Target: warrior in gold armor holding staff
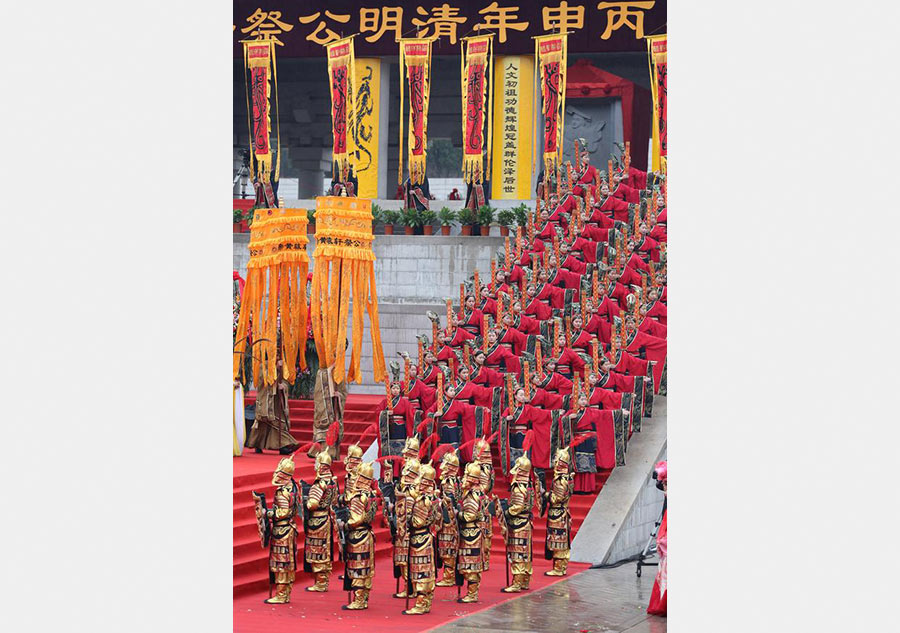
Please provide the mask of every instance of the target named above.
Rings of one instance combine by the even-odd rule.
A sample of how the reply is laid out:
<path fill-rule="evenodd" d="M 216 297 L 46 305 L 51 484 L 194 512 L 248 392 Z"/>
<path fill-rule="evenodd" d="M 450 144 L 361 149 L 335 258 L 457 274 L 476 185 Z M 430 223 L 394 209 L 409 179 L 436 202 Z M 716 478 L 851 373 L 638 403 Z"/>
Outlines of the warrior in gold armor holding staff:
<path fill-rule="evenodd" d="M 484 567 L 483 549 L 484 537 L 484 505 L 482 501 L 481 481 L 482 475 L 481 467 L 476 462 L 471 462 L 466 467 L 462 484 L 463 494 L 460 502 L 459 525 L 459 545 L 456 569 L 468 583 L 466 595 L 458 601 L 465 603 L 478 602 L 478 592 Z"/>
<path fill-rule="evenodd" d="M 520 592 L 529 588 L 532 571 L 532 553 L 533 511 L 535 499 L 534 490 L 531 483 L 531 463 L 527 456 L 523 455 L 517 459 L 510 473 L 512 477 L 509 496 L 509 504 L 505 514 L 505 520 L 501 520 L 501 528 L 505 535 L 507 556 L 513 577 L 512 584 L 501 591 L 508 593 Z"/>
<path fill-rule="evenodd" d="M 493 526 L 491 513 L 487 511 L 487 507 L 490 502 L 495 480 L 495 476 L 489 442 L 485 438 L 480 438 L 475 441 L 473 449 L 473 460 L 480 466 L 480 487 L 482 494 L 481 500 L 483 508 L 482 528 L 484 533 L 484 541 L 482 552 L 484 563 L 484 571 L 488 571 L 490 567 L 490 558 L 493 535 Z"/>
<path fill-rule="evenodd" d="M 459 459 L 455 451 L 450 451 L 444 455 L 441 463 L 440 486 L 442 503 L 450 520 L 443 522 L 437 534 L 438 540 L 438 550 L 443 566 L 443 579 L 435 584 L 440 587 L 449 587 L 455 585 L 456 561 L 459 537 L 459 527 L 456 519 L 457 505 L 460 501 L 462 493 L 460 479 L 458 475 L 459 467 Z"/>
<path fill-rule="evenodd" d="M 567 448 L 557 449 L 554 464 L 553 478 L 549 491 L 543 493 L 547 506 L 547 532 L 545 542 L 545 559 L 553 561 L 553 569 L 544 573 L 548 576 L 566 576 L 570 550 L 570 540 L 571 518 L 569 510 L 569 502 L 574 489 L 574 476 L 570 471 L 570 454 Z"/>
<path fill-rule="evenodd" d="M 347 557 L 345 563 L 344 590 L 354 592 L 354 598 L 350 604 L 342 606 L 342 609 L 358 610 L 367 608 L 375 570 L 375 544 L 372 526 L 377 504 L 373 488 L 374 482 L 374 468 L 372 462 L 366 462 L 359 465 L 354 489 L 349 501 L 349 517 L 347 523 Z"/>
<path fill-rule="evenodd" d="M 315 584 L 307 588 L 307 591 L 324 592 L 328 590 L 329 578 L 332 569 L 335 531 L 334 508 L 338 500 L 338 493 L 336 481 L 331 469 L 332 459 L 327 449 L 319 452 L 315 459 L 316 478 L 310 489 L 305 503 L 306 507 L 304 526 L 305 537 L 304 556 L 304 571 L 314 573 Z"/>
<path fill-rule="evenodd" d="M 417 438 L 408 438 L 403 453 L 405 458 L 400 476 L 400 480 L 395 486 L 395 510 L 396 532 L 394 538 L 394 549 L 393 553 L 394 575 L 400 584 L 399 590 L 393 595 L 397 598 L 405 598 L 407 594 L 408 570 L 407 552 L 409 545 L 409 513 L 412 504 L 411 493 L 419 473 L 420 464 L 417 457 L 418 453 L 419 443 Z"/>
<path fill-rule="evenodd" d="M 300 491 L 293 477 L 295 465 L 290 456 L 280 460 L 273 475 L 272 484 L 277 487 L 274 496 L 273 507 L 266 510 L 266 518 L 271 521 L 271 534 L 269 544 L 269 566 L 270 578 L 275 586 L 275 595 L 264 601 L 269 604 L 282 604 L 290 602 L 291 589 L 295 579 L 296 563 L 296 539 L 297 529 L 295 521 L 300 505 Z M 262 512 L 258 510 L 258 515 L 262 516 Z"/>
<path fill-rule="evenodd" d="M 414 488 L 410 490 L 407 498 L 412 502 L 409 511 L 409 529 L 408 570 L 409 584 L 407 588 L 409 598 L 415 596 L 415 606 L 403 612 L 408 615 L 420 615 L 430 612 L 434 592 L 436 564 L 433 527 L 440 527 L 442 519 L 440 501 L 435 493 L 435 470 L 430 464 L 422 464 L 419 470 L 419 477 Z"/>

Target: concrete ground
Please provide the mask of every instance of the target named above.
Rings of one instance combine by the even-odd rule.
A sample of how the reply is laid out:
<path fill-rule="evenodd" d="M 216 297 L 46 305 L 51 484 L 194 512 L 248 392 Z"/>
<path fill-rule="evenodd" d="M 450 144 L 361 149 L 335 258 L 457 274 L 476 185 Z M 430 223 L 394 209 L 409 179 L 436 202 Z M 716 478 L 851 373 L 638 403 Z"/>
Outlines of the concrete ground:
<path fill-rule="evenodd" d="M 656 573 L 656 567 L 645 568 L 641 578 L 636 578 L 634 562 L 613 569 L 599 570 L 589 569 L 554 585 L 432 630 L 441 633 L 531 633 L 551 631 L 555 633 L 665 633 L 667 625 L 666 618 L 645 614 Z"/>

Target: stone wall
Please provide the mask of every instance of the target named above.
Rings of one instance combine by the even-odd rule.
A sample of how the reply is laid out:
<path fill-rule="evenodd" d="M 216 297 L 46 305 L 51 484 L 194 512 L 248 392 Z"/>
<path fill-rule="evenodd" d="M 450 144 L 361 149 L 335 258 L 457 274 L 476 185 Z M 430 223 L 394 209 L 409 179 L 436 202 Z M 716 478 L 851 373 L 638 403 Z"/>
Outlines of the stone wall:
<path fill-rule="evenodd" d="M 490 271 L 490 258 L 504 243 L 503 238 L 483 237 L 402 236 L 377 236 L 374 242 L 376 285 L 379 301 L 379 320 L 383 349 L 387 362 L 398 358 L 397 351 L 406 351 L 415 358 L 417 349 L 415 335 L 424 332 L 431 338 L 431 323 L 425 315 L 426 310 L 432 310 L 441 315 L 445 314 L 444 298 L 450 296 L 458 303 L 459 284 L 469 277 L 476 268 L 484 273 Z M 368 320 L 366 316 L 362 353 L 363 384 L 350 387 L 354 393 L 381 393 L 384 387 L 372 381 L 372 347 Z M 233 266 L 245 279 L 248 258 L 249 233 L 233 234 Z M 314 261 L 315 238 L 310 236 L 309 252 Z"/>
<path fill-rule="evenodd" d="M 651 469 L 629 513 L 618 534 L 608 555 L 608 562 L 613 563 L 639 554 L 646 545 L 649 537 L 652 533 L 662 510 L 664 499 L 664 493 L 656 487 L 656 482 L 652 477 Z M 654 464 L 660 460 L 666 459 L 667 451 L 664 447 L 661 454 Z"/>

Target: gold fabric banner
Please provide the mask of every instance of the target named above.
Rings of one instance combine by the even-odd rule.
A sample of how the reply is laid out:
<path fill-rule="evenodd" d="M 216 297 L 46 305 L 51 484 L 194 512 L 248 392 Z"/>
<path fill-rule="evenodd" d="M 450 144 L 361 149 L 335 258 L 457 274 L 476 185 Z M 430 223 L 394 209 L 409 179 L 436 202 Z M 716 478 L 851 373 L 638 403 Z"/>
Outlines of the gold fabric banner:
<path fill-rule="evenodd" d="M 492 199 L 531 199 L 531 183 L 533 152 L 533 132 L 525 126 L 533 120 L 534 63 L 531 57 L 521 56 L 502 56 L 495 59 L 494 75 L 497 88 L 493 103 L 493 125 L 496 136 L 492 153 Z"/>
<path fill-rule="evenodd" d="M 650 67 L 651 87 L 651 92 L 653 103 L 653 117 L 651 139 L 651 170 L 666 172 L 667 137 L 667 35 L 647 36 L 648 58 Z"/>
<path fill-rule="evenodd" d="M 378 198 L 379 133 L 380 103 L 381 60 L 374 58 L 356 58 L 354 83 L 356 113 L 351 124 L 351 129 L 355 150 L 354 168 L 358 181 L 357 197 L 373 199 Z"/>

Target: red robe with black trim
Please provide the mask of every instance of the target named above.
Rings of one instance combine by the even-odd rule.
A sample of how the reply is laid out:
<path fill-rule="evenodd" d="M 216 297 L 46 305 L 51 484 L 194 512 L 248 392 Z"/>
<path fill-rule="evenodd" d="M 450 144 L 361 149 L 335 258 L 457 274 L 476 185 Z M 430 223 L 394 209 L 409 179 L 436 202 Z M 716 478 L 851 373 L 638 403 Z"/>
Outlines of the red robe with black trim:
<path fill-rule="evenodd" d="M 609 231 L 612 227 L 613 221 L 609 220 L 609 226 L 605 226 L 593 224 L 586 224 L 581 232 L 580 237 L 597 243 L 604 242 L 602 243 L 608 242 L 608 237 Z"/>
<path fill-rule="evenodd" d="M 406 429 L 407 437 L 411 436 L 414 432 L 414 422 L 415 410 L 406 396 L 400 396 L 392 399 L 392 405 L 391 409 L 393 415 L 403 417 L 406 424 Z M 387 398 L 385 397 L 379 402 L 379 411 L 387 409 Z"/>
<path fill-rule="evenodd" d="M 667 220 L 667 208 L 665 207 L 657 211 L 657 223 L 666 224 Z"/>
<path fill-rule="evenodd" d="M 638 190 L 647 189 L 647 172 L 642 171 L 634 167 L 629 166 L 628 174 L 626 176 L 621 182 L 634 189 Z"/>
<path fill-rule="evenodd" d="M 564 376 L 557 372 L 553 372 L 548 374 L 545 373 L 545 376 L 539 387 L 548 391 L 557 393 L 560 395 L 571 395 L 573 387 L 573 382 Z"/>
<path fill-rule="evenodd" d="M 461 327 L 456 327 L 452 339 L 445 344 L 451 347 L 461 347 L 466 341 L 473 340 L 477 337 Z"/>
<path fill-rule="evenodd" d="M 637 353 L 643 348 L 646 358 L 657 363 L 653 368 L 654 392 L 658 393 L 660 387 L 662 375 L 666 358 L 667 348 L 666 340 L 651 336 L 640 331 L 636 331 L 633 336 L 629 337 L 630 342 L 626 348 L 626 351 Z"/>
<path fill-rule="evenodd" d="M 612 371 L 621 374 L 629 376 L 647 376 L 649 366 L 648 361 L 639 358 L 631 354 L 626 351 L 624 352 L 620 350 L 617 354 L 618 359 Z"/>
<path fill-rule="evenodd" d="M 467 380 L 457 391 L 454 398 L 477 406 L 491 407 L 493 393 L 491 388 L 479 385 L 471 380 Z"/>
<path fill-rule="evenodd" d="M 584 326 L 584 330 L 596 336 L 602 345 L 605 347 L 609 345 L 611 341 L 611 317 L 603 318 L 598 314 L 594 313 Z M 615 307 L 615 314 L 618 314 L 618 307 Z M 609 303 L 614 304 L 611 300 Z M 608 297 L 603 298 L 608 300 Z"/>
<path fill-rule="evenodd" d="M 662 326 L 667 327 L 667 305 L 658 299 L 651 304 L 644 317 L 657 319 Z"/>
<path fill-rule="evenodd" d="M 598 245 L 603 240 L 594 241 L 587 239 L 585 235 L 581 234 L 575 239 L 570 248 L 570 253 L 576 255 L 580 254 L 585 263 L 596 263 L 596 254 Z"/>
<path fill-rule="evenodd" d="M 611 410 L 601 410 L 589 407 L 579 412 L 569 411 L 566 415 L 575 413 L 574 426 L 574 437 L 592 431 L 596 432 L 596 449 L 595 456 L 597 469 L 612 470 L 615 466 L 615 433 L 613 413 Z M 576 473 L 574 480 L 575 491 L 593 493 L 596 489 L 596 473 Z"/>
<path fill-rule="evenodd" d="M 529 300 L 523 311 L 527 315 L 534 315 L 538 321 L 543 321 L 552 318 L 552 308 L 541 300 L 536 297 Z"/>
<path fill-rule="evenodd" d="M 625 201 L 629 203 L 639 203 L 640 199 L 640 195 L 639 190 L 633 188 L 620 182 L 611 192 L 611 196 Z"/>
<path fill-rule="evenodd" d="M 515 328 L 507 327 L 503 329 L 498 338 L 500 344 L 508 347 L 514 355 L 519 356 L 526 348 L 527 340 L 527 336 Z"/>
<path fill-rule="evenodd" d="M 540 287 L 534 298 L 545 303 L 545 305 L 549 303 L 549 308 L 563 309 L 565 304 L 565 294 L 562 289 L 549 283 L 543 283 Z"/>
<path fill-rule="evenodd" d="M 448 362 L 451 358 L 455 360 L 457 359 L 456 353 L 454 352 L 453 348 L 445 344 L 436 351 L 436 356 L 439 361 Z"/>
<path fill-rule="evenodd" d="M 667 329 L 665 326 L 654 320 L 645 316 L 638 327 L 639 331 L 658 338 L 666 339 Z"/>
<path fill-rule="evenodd" d="M 607 286 L 605 296 L 609 297 L 615 301 L 617 309 L 614 315 L 618 316 L 619 311 L 627 305 L 627 298 L 629 291 L 624 284 L 617 281 L 615 282 L 611 282 L 609 286 Z"/>
<path fill-rule="evenodd" d="M 578 177 L 576 183 L 573 187 L 573 194 L 577 196 L 583 196 L 586 191 L 589 191 L 593 194 L 599 181 L 599 172 L 595 166 L 588 164 L 587 168 L 582 171 Z"/>
<path fill-rule="evenodd" d="M 500 387 L 504 386 L 504 379 L 503 374 L 489 367 L 477 365 L 470 375 L 470 381 L 480 385 L 491 387 Z"/>
<path fill-rule="evenodd" d="M 598 380 L 595 386 L 611 390 L 620 393 L 632 393 L 634 390 L 634 376 L 629 376 L 613 371 L 605 374 L 601 371 L 598 375 Z"/>
<path fill-rule="evenodd" d="M 662 243 L 667 242 L 667 234 L 666 225 L 658 223 L 654 225 L 649 234 L 650 237 L 658 242 Z"/>
<path fill-rule="evenodd" d="M 539 387 L 531 386 L 534 392 L 530 401 L 531 405 L 547 411 L 551 411 L 555 409 L 562 409 L 564 396 L 556 393 L 551 392 Z"/>
<path fill-rule="evenodd" d="M 420 380 L 427 385 L 437 384 L 437 376 L 440 370 L 434 364 L 430 365 L 426 364 L 423 368 L 423 372 Z"/>
<path fill-rule="evenodd" d="M 590 391 L 589 400 L 589 405 L 597 407 L 601 409 L 622 409 L 622 393 L 616 392 L 612 390 L 601 387 L 594 386 Z"/>
<path fill-rule="evenodd" d="M 559 354 L 555 359 L 557 369 L 555 371 L 568 378 L 576 375 L 582 378 L 585 362 L 572 348 L 566 347 L 561 350 Z"/>
<path fill-rule="evenodd" d="M 592 351 L 591 342 L 594 336 L 584 328 L 577 331 L 573 329 L 572 334 L 572 342 L 571 347 L 581 349 L 588 353 Z"/>
<path fill-rule="evenodd" d="M 567 269 L 573 273 L 580 275 L 584 275 L 586 272 L 586 264 L 570 253 L 567 256 L 562 264 L 562 268 Z"/>
<path fill-rule="evenodd" d="M 489 314 L 496 317 L 496 300 L 490 297 L 482 296 L 481 306 L 477 309 L 483 314 Z"/>
<path fill-rule="evenodd" d="M 628 202 L 613 196 L 609 196 L 596 203 L 597 210 L 591 215 L 591 221 L 599 221 L 594 219 L 598 213 L 604 213 L 615 221 L 628 222 Z"/>
<path fill-rule="evenodd" d="M 474 439 L 475 425 L 475 407 L 457 399 L 454 399 L 448 403 L 444 402 L 444 408 L 442 412 L 438 412 L 434 406 L 428 413 L 435 419 L 435 424 L 434 431 L 440 435 L 441 424 L 455 422 L 460 428 L 460 445 L 469 440 Z M 471 446 L 460 452 L 469 454 L 464 458 L 468 461 L 471 460 Z"/>
<path fill-rule="evenodd" d="M 548 280 L 548 284 L 567 289 L 572 289 L 576 291 L 576 296 L 575 301 L 578 302 L 578 294 L 581 284 L 581 275 L 564 269 L 556 268 L 550 274 Z"/>
<path fill-rule="evenodd" d="M 517 330 L 526 335 L 540 335 L 540 321 L 526 315 L 518 314 L 514 319 L 513 325 Z"/>
<path fill-rule="evenodd" d="M 436 389 L 430 387 L 417 377 L 413 377 L 410 381 L 409 389 L 406 395 L 415 409 L 426 409 L 432 405 L 436 398 Z"/>
<path fill-rule="evenodd" d="M 546 469 L 550 467 L 550 432 L 552 419 L 549 411 L 542 410 L 528 404 L 521 407 L 516 407 L 515 419 L 509 424 L 524 425 L 533 432 L 534 437 L 531 449 L 531 460 L 534 467 Z M 511 415 L 510 410 L 507 406 L 500 415 L 504 417 Z M 509 454 L 506 459 L 509 463 Z"/>
<path fill-rule="evenodd" d="M 465 311 L 460 322 L 460 326 L 473 335 L 480 335 L 483 323 L 483 313 L 476 308 L 470 311 Z"/>
<path fill-rule="evenodd" d="M 518 374 L 521 368 L 519 358 L 508 349 L 496 343 L 493 348 L 488 349 L 484 365 L 495 368 L 499 368 L 506 373 L 513 373 Z"/>

